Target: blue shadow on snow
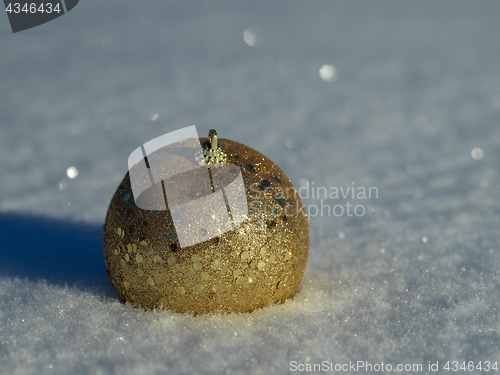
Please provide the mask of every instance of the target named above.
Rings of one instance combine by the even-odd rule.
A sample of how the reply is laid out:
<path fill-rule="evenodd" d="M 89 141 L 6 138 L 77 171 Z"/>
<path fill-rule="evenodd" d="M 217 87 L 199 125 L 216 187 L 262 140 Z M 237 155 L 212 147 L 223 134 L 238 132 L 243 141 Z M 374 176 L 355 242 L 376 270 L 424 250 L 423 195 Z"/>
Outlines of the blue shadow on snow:
<path fill-rule="evenodd" d="M 0 276 L 6 276 L 24 278 L 34 281 L 43 279 L 52 284 L 73 286 L 82 289 L 94 289 L 111 298 L 119 298 L 112 286 L 107 274 L 102 247 L 102 240 L 103 226 L 84 223 L 77 223 L 43 217 L 12 213 L 0 213 Z"/>

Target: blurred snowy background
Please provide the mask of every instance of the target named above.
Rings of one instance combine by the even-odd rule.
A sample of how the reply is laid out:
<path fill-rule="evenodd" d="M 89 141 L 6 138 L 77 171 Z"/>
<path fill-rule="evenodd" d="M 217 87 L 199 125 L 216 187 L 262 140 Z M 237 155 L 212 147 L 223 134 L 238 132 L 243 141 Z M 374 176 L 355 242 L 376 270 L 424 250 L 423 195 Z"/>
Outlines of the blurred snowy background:
<path fill-rule="evenodd" d="M 373 364 L 422 364 L 424 372 L 438 360 L 441 372 L 446 361 L 500 361 L 500 238 L 500 179 L 498 175 L 500 155 L 500 3 L 493 1 L 364 1 L 108 1 L 82 0 L 71 12 L 47 24 L 12 35 L 6 14 L 0 17 L 0 374 L 288 374 L 295 364 L 345 363 L 363 360 Z M 378 187 L 378 198 L 351 201 L 367 209 L 363 216 L 310 216 L 311 242 L 309 262 L 300 290 L 292 300 L 248 314 L 195 317 L 167 312 L 145 312 L 120 303 L 107 277 L 102 254 L 101 234 L 108 203 L 127 170 L 127 156 L 139 145 L 162 134 L 195 124 L 201 137 L 214 127 L 221 136 L 249 145 L 276 161 L 296 186 Z M 320 200 L 309 198 L 303 203 L 320 206 Z M 346 205 L 345 198 L 323 203 Z"/>

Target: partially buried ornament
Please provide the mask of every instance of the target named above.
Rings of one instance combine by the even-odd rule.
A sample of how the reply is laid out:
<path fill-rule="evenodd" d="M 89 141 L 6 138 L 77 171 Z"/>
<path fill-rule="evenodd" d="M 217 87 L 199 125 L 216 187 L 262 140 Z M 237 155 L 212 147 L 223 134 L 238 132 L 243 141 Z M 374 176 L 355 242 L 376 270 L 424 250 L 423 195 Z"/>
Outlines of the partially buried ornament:
<path fill-rule="evenodd" d="M 297 191 L 281 169 L 265 156 L 247 146 L 230 140 L 218 139 L 216 131 L 211 130 L 208 139 L 198 139 L 195 126 L 154 139 L 144 145 L 144 155 L 140 147 L 129 157 L 129 171 L 115 192 L 108 210 L 103 235 L 104 254 L 109 276 L 122 301 L 148 309 L 163 307 L 179 312 L 208 313 L 246 312 L 292 297 L 298 288 L 307 264 L 309 237 L 307 218 Z"/>

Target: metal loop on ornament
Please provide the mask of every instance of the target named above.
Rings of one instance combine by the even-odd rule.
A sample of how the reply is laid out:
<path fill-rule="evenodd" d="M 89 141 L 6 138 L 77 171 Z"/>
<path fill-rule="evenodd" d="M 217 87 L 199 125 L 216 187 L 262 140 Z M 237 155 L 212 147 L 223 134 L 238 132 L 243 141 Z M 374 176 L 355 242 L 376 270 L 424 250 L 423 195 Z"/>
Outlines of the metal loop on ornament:
<path fill-rule="evenodd" d="M 218 136 L 216 130 L 210 129 L 208 137 L 208 141 L 204 142 L 203 147 L 203 153 L 205 157 L 205 162 L 209 168 L 214 167 L 219 167 L 225 165 L 227 162 L 227 154 L 223 151 L 218 142 Z"/>

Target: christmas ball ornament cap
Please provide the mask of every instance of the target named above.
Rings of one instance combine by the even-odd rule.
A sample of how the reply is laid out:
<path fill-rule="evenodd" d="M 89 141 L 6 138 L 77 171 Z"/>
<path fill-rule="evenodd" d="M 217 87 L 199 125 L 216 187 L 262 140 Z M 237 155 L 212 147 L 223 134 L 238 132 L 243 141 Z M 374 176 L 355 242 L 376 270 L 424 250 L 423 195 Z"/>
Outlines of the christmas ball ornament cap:
<path fill-rule="evenodd" d="M 203 152 L 205 159 L 206 165 L 207 163 L 208 168 L 222 166 L 227 163 L 227 155 L 222 149 L 218 142 L 218 136 L 216 130 L 212 129 L 209 132 L 208 140 L 203 143 Z"/>
<path fill-rule="evenodd" d="M 227 210 L 232 228 L 226 232 L 202 242 L 182 248 L 172 211 L 166 196 L 166 210 L 159 211 L 142 209 L 135 204 L 128 173 L 113 196 L 108 210 L 103 236 L 104 255 L 109 276 L 122 301 L 144 309 L 165 308 L 179 312 L 210 313 L 248 312 L 292 297 L 298 288 L 307 263 L 309 239 L 308 221 L 299 196 L 290 181 L 279 167 L 265 156 L 245 145 L 229 140 L 219 139 L 216 131 L 211 129 L 208 139 L 200 139 L 203 160 L 198 158 L 199 168 L 208 168 L 211 179 L 229 165 L 240 170 L 241 186 L 235 180 L 217 188 L 212 181 L 212 195 L 222 194 L 226 203 L 221 209 Z M 234 225 L 236 213 L 231 191 L 238 191 L 244 198 L 248 213 L 238 225 Z M 199 221 L 203 224 L 205 215 L 201 196 L 195 194 L 192 186 L 177 186 L 192 198 L 191 204 L 200 212 Z"/>

